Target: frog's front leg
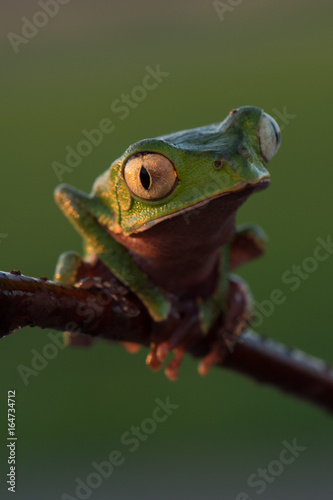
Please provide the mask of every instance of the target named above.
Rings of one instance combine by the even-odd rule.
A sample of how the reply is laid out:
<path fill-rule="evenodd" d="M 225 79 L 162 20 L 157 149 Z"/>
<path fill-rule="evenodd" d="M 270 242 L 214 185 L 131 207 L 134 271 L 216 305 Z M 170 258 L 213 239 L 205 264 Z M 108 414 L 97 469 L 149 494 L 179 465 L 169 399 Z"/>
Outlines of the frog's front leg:
<path fill-rule="evenodd" d="M 144 303 L 153 319 L 158 322 L 166 319 L 171 309 L 171 304 L 165 293 L 158 287 L 152 283 L 148 276 L 137 267 L 126 248 L 114 239 L 103 222 L 112 216 L 100 199 L 95 196 L 88 196 L 84 193 L 66 185 L 60 185 L 55 192 L 55 200 L 67 217 L 84 239 L 88 253 L 97 255 L 104 264 L 120 281 L 131 289 Z"/>
<path fill-rule="evenodd" d="M 55 281 L 66 285 L 73 285 L 79 282 L 86 288 L 95 287 L 97 282 L 99 287 L 102 285 L 97 281 L 96 278 L 103 281 L 110 281 L 114 278 L 112 274 L 96 256 L 86 256 L 84 259 L 79 253 L 72 251 L 68 251 L 61 254 L 58 260 L 55 271 L 54 278 Z M 97 340 L 91 336 L 67 331 L 68 332 L 64 332 L 64 341 L 66 345 L 77 346 L 89 346 Z"/>
<path fill-rule="evenodd" d="M 229 275 L 229 286 L 227 298 L 226 309 L 223 315 L 223 323 L 218 332 L 218 337 L 211 346 L 210 351 L 201 361 L 198 368 L 200 374 L 203 376 L 207 375 L 213 365 L 223 362 L 225 355 L 232 352 L 239 336 L 249 324 L 251 317 L 251 295 L 246 283 L 240 278 L 234 275 Z"/>

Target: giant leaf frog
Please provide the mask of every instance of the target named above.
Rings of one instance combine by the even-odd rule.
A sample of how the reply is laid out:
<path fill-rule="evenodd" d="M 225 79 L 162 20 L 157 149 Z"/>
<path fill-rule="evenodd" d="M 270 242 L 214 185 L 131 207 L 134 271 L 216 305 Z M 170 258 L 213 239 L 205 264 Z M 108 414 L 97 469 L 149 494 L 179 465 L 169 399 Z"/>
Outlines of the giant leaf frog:
<path fill-rule="evenodd" d="M 278 150 L 280 142 L 280 130 L 274 119 L 257 107 L 245 106 L 231 111 L 224 121 L 201 127 L 182 131 L 134 143 L 95 181 L 90 196 L 68 185 L 60 185 L 55 192 L 55 201 L 83 238 L 85 250 L 84 258 L 72 251 L 60 255 L 55 274 L 56 281 L 72 285 L 85 276 L 99 275 L 103 277 L 110 273 L 139 297 L 155 324 L 165 322 L 171 313 L 173 299 L 195 301 L 200 320 L 202 336 L 207 335 L 215 321 L 223 314 L 224 333 L 237 337 L 248 323 L 251 314 L 250 295 L 244 282 L 229 271 L 261 255 L 265 251 L 266 239 L 262 230 L 254 225 L 235 226 L 236 211 L 251 194 L 267 187 L 271 178 L 266 166 Z M 153 368 L 160 367 L 170 350 L 174 350 L 175 357 L 165 372 L 170 379 L 175 379 L 190 335 L 190 327 L 185 327 L 182 334 L 171 335 L 167 341 L 155 342 L 148 357 L 148 364 Z M 211 350 L 199 365 L 199 372 L 204 375 L 222 357 L 222 338 L 211 346 Z"/>

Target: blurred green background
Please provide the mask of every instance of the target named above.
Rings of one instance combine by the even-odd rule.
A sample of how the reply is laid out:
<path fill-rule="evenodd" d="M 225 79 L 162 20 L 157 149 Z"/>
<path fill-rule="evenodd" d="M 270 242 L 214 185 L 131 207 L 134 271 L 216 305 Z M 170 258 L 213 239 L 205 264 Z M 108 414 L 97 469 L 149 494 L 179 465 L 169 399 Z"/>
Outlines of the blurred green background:
<path fill-rule="evenodd" d="M 83 138 L 82 129 L 93 130 L 103 118 L 111 118 L 116 128 L 72 171 L 63 174 L 63 181 L 88 192 L 95 178 L 135 140 L 222 120 L 232 108 L 248 104 L 259 106 L 276 118 L 282 129 L 282 149 L 270 165 L 272 187 L 249 200 L 239 213 L 239 222 L 259 222 L 271 238 L 267 256 L 241 269 L 240 273 L 250 284 L 257 301 L 265 300 L 273 289 L 280 288 L 288 298 L 256 330 L 333 363 L 333 339 L 331 323 L 333 256 L 322 262 L 294 293 L 281 279 L 282 274 L 313 254 L 317 237 L 327 238 L 332 232 L 332 75 L 332 27 L 333 5 L 329 0 L 224 2 L 228 7 L 220 17 L 211 1 L 136 2 L 73 0 L 59 7 L 59 12 L 15 53 L 7 33 L 21 34 L 24 16 L 30 20 L 41 8 L 35 0 L 16 1 L 1 5 L 1 29 L 2 82 L 1 127 L 0 270 L 20 269 L 25 275 L 51 277 L 59 254 L 64 250 L 81 250 L 80 239 L 55 205 L 52 192 L 59 182 L 51 166 L 54 161 L 64 163 L 67 146 L 75 147 Z M 54 359 L 25 385 L 18 371 L 18 365 L 31 366 L 33 348 L 40 353 L 50 341 L 45 330 L 26 329 L 1 340 L 1 451 L 1 498 L 7 498 L 6 399 L 9 388 L 17 391 L 17 499 L 60 499 L 65 492 L 75 498 L 76 477 L 84 481 L 93 470 L 92 463 L 106 460 L 113 449 L 121 451 L 126 461 L 85 498 L 160 499 L 256 499 L 256 489 L 247 483 L 249 476 L 278 458 L 284 442 L 296 439 L 306 450 L 266 487 L 260 498 L 332 499 L 332 420 L 326 413 L 235 374 L 216 369 L 204 380 L 198 376 L 196 362 L 186 358 L 177 383 L 170 383 L 162 373 L 152 373 L 145 367 L 145 350 L 132 357 L 120 346 L 99 343 L 89 350 L 59 349 Z M 167 399 L 180 406 L 132 453 L 120 441 L 122 434 L 151 416 L 158 398 Z M 124 119 L 110 109 L 111 103 L 142 83 L 148 64 L 170 74 Z"/>

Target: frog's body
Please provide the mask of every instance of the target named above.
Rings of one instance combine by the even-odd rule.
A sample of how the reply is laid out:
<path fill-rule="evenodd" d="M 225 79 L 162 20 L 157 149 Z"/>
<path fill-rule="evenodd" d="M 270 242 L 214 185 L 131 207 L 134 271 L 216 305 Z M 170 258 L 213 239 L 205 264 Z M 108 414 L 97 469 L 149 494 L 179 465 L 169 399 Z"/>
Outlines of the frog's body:
<path fill-rule="evenodd" d="M 171 296 L 197 300 L 201 315 L 203 332 L 207 332 L 214 321 L 222 312 L 226 313 L 229 277 L 229 270 L 260 255 L 264 251 L 265 238 L 260 229 L 253 226 L 236 229 L 235 224 L 236 211 L 249 195 L 269 185 L 269 175 L 265 165 L 277 151 L 280 139 L 278 126 L 273 119 L 254 106 L 236 109 L 221 123 L 142 141 L 130 146 L 123 156 L 112 164 L 111 168 L 97 179 L 90 196 L 68 186 L 59 186 L 55 195 L 58 204 L 83 237 L 86 249 L 85 266 L 78 254 L 68 253 L 60 257 L 56 272 L 56 280 L 65 283 L 73 283 L 85 274 L 89 275 L 88 269 L 96 269 L 96 261 L 139 296 L 156 322 L 165 321 L 171 310 Z"/>

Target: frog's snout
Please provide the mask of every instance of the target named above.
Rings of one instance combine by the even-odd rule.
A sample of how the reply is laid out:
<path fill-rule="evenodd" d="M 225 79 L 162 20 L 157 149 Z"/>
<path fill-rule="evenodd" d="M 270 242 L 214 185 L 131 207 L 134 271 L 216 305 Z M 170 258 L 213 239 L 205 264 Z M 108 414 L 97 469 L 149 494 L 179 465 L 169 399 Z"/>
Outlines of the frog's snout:
<path fill-rule="evenodd" d="M 263 113 L 260 121 L 259 128 L 259 138 L 260 142 L 261 154 L 266 163 L 270 161 L 274 157 L 278 150 L 280 145 L 281 139 L 281 133 L 278 125 L 276 121 L 271 116 L 264 112 Z"/>

